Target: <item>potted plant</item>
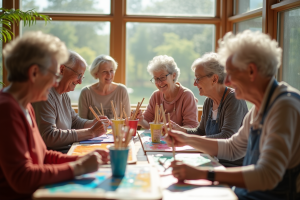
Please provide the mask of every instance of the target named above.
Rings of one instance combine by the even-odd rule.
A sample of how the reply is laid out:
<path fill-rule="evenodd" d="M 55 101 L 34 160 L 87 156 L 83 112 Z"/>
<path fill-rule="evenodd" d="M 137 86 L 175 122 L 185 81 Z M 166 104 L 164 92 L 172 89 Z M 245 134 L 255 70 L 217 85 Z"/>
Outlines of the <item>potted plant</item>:
<path fill-rule="evenodd" d="M 51 20 L 52 20 L 49 16 L 40 14 L 38 13 L 33 9 L 26 11 L 22 11 L 18 9 L 17 10 L 13 9 L 10 9 L 0 8 L 0 12 L 2 13 L 0 16 L 0 31 L 1 33 L 0 40 L 6 42 L 11 40 L 13 35 L 14 35 L 12 31 L 11 30 L 11 25 L 14 23 L 19 24 L 22 19 L 24 22 L 24 26 L 28 25 L 29 26 L 30 26 L 36 23 L 36 19 L 43 19 L 46 23 Z M 5 84 L 1 82 L 0 82 L 0 84 Z"/>

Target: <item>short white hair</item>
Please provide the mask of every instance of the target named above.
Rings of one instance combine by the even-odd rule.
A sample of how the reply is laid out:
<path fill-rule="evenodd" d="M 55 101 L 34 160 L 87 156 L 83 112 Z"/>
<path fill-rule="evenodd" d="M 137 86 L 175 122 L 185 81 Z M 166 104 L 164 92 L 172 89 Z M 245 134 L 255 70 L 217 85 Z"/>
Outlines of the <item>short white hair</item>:
<path fill-rule="evenodd" d="M 271 40 L 269 36 L 263 33 L 246 30 L 243 32 L 235 35 L 231 32 L 227 33 L 223 38 L 218 41 L 219 45 L 218 53 L 220 56 L 220 63 L 225 66 L 226 60 L 232 55 L 232 62 L 235 66 L 241 70 L 245 70 L 248 64 L 253 63 L 256 65 L 260 74 L 267 77 L 271 77 L 275 75 L 277 71 L 281 64 L 282 50 L 278 45 L 278 44 L 275 40 Z"/>
<path fill-rule="evenodd" d="M 153 72 L 156 71 L 165 70 L 169 73 L 174 74 L 172 73 L 176 73 L 175 80 L 174 79 L 175 83 L 178 79 L 180 75 L 180 70 L 177 65 L 173 58 L 169 56 L 165 55 L 158 55 L 160 56 L 155 56 L 149 63 L 147 67 L 147 70 L 150 75 L 153 75 Z"/>
<path fill-rule="evenodd" d="M 69 56 L 68 61 L 63 64 L 66 65 L 68 67 L 73 68 L 76 64 L 79 61 L 83 62 L 87 68 L 87 63 L 84 58 L 74 51 L 69 50 Z"/>
<path fill-rule="evenodd" d="M 46 74 L 46 71 L 53 63 L 52 59 L 54 58 L 58 64 L 64 63 L 68 58 L 69 54 L 65 45 L 60 39 L 54 36 L 47 34 L 45 34 L 40 31 L 36 32 L 29 32 L 25 33 L 22 37 L 18 37 L 14 40 L 7 44 L 3 50 L 3 54 L 5 63 L 5 66 L 8 71 L 8 81 L 13 82 L 24 82 L 28 80 L 28 71 L 31 66 L 35 64 L 38 65 L 42 72 Z"/>
<path fill-rule="evenodd" d="M 201 58 L 196 59 L 193 63 L 191 67 L 192 71 L 194 72 L 198 66 L 202 66 L 206 74 L 211 76 L 214 74 L 218 75 L 218 82 L 219 84 L 223 84 L 225 77 L 224 67 L 219 63 L 219 55 L 216 53 L 212 52 L 204 54 Z"/>
<path fill-rule="evenodd" d="M 113 66 L 115 72 L 117 69 L 118 65 L 117 63 L 111 56 L 102 54 L 95 58 L 95 59 L 91 65 L 89 69 L 91 75 L 96 79 L 97 79 L 96 74 L 98 72 L 99 68 L 103 63 L 107 63 L 111 62 Z"/>

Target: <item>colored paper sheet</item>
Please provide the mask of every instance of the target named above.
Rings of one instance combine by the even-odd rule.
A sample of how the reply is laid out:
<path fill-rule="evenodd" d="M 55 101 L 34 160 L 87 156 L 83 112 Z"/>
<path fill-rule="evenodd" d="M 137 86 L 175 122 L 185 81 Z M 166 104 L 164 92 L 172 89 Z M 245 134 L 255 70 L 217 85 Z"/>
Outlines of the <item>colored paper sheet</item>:
<path fill-rule="evenodd" d="M 193 153 L 188 153 L 190 154 L 184 153 L 176 153 L 176 160 L 181 161 L 184 163 L 197 167 L 199 167 L 204 166 L 218 168 L 216 167 L 224 168 L 222 165 L 208 155 L 207 154 Z M 166 152 L 159 153 L 158 151 L 157 153 L 151 152 L 147 152 L 147 157 L 150 163 L 155 165 L 158 169 L 160 174 L 162 175 L 171 174 L 172 172 L 172 168 L 168 168 L 171 164 L 171 163 L 174 159 L 172 153 Z"/>
<path fill-rule="evenodd" d="M 118 199 L 126 197 L 130 197 L 134 199 L 161 199 L 161 193 L 159 189 L 154 185 L 158 180 L 158 176 L 155 170 L 149 166 L 127 166 L 126 173 L 124 177 L 113 177 L 110 168 L 99 168 L 98 172 L 91 173 L 76 177 L 75 179 L 55 184 L 48 185 L 38 190 L 34 195 L 35 199 L 41 199 L 49 197 L 53 198 L 74 199 L 74 197 L 84 197 L 84 199 L 96 199 Z"/>
<path fill-rule="evenodd" d="M 105 135 L 102 135 L 98 137 L 93 138 L 88 140 L 81 141 L 78 143 L 83 144 L 88 144 L 103 143 L 113 143 L 114 141 L 113 135 L 111 134 L 107 134 L 109 135 L 103 134 Z"/>
<path fill-rule="evenodd" d="M 100 143 L 102 144 L 88 145 L 80 145 L 75 147 L 71 155 L 77 155 L 81 156 L 89 153 L 97 149 L 103 149 L 109 151 L 108 148 L 108 147 L 113 144 L 109 143 Z M 132 162 L 133 160 L 132 152 L 132 148 L 129 149 L 128 158 L 128 162 Z"/>
<path fill-rule="evenodd" d="M 153 143 L 151 139 L 151 135 L 150 130 L 147 130 L 142 132 L 138 131 L 139 135 L 143 148 L 145 152 L 152 151 L 150 152 L 165 151 L 172 151 L 172 147 L 169 147 L 165 141 L 164 137 L 162 137 L 160 142 L 158 143 Z M 190 146 L 184 146 L 182 147 L 175 147 L 175 151 L 182 152 L 199 152 L 199 151 Z"/>

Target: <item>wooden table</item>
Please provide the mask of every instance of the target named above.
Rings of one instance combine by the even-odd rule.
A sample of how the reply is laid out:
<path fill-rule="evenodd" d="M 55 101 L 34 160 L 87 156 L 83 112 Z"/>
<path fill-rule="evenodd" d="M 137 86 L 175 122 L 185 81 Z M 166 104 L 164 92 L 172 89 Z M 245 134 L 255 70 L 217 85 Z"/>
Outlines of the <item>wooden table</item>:
<path fill-rule="evenodd" d="M 164 176 L 160 177 L 160 179 L 157 183 L 160 189 L 161 193 L 163 200 L 173 200 L 177 199 L 180 200 L 184 199 L 186 200 L 193 199 L 222 200 L 237 200 L 237 197 L 229 187 L 225 185 L 211 185 L 211 182 L 206 180 L 186 181 L 183 183 L 178 183 L 177 179 L 176 179 L 171 175 L 167 175 L 169 176 Z M 136 165 L 131 165 L 128 167 L 141 166 L 149 166 L 149 163 L 146 154 L 143 149 L 139 138 L 138 133 L 133 139 L 136 157 Z M 112 198 L 99 198 L 102 199 L 133 199 L 132 196 L 123 195 Z M 36 199 L 46 200 L 44 199 L 51 199 L 55 200 L 60 199 L 69 199 L 71 198 L 58 198 L 52 197 L 48 195 L 47 197 L 38 195 L 40 196 Z M 75 198 L 71 199 L 85 199 L 84 197 L 79 198 L 80 195 Z M 86 199 L 95 199 L 92 195 L 91 197 L 86 197 Z M 102 166 L 107 169 L 111 166 Z M 78 145 L 78 143 L 74 143 L 72 146 Z M 149 197 L 143 197 L 146 199 Z M 141 199 L 140 197 L 135 199 Z M 42 189 L 36 190 L 38 191 Z M 184 191 L 181 190 L 184 189 Z"/>

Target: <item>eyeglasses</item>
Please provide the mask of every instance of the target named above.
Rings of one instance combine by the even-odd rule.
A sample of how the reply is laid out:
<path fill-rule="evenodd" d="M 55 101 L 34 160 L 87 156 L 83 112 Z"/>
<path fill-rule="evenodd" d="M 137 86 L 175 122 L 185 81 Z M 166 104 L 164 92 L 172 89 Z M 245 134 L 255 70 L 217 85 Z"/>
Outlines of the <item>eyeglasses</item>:
<path fill-rule="evenodd" d="M 165 81 L 167 78 L 167 76 L 171 74 L 171 73 L 168 74 L 163 76 L 159 78 L 154 78 L 154 77 L 150 80 L 152 83 L 161 82 Z"/>
<path fill-rule="evenodd" d="M 84 78 L 83 74 L 80 74 L 71 68 L 66 66 L 65 64 L 64 66 L 72 71 L 76 74 L 78 75 L 78 80 L 83 80 L 85 77 Z"/>
<path fill-rule="evenodd" d="M 213 75 L 214 74 L 209 74 L 202 76 L 194 79 L 194 83 L 195 82 L 198 84 L 200 80 L 201 79 L 205 77 L 209 77 Z"/>
<path fill-rule="evenodd" d="M 42 66 L 37 64 L 39 67 L 40 68 L 44 70 L 46 70 L 52 73 L 55 77 L 55 80 L 58 84 L 60 82 L 63 76 L 61 74 L 51 71 L 53 70 L 47 69 L 46 69 Z"/>
<path fill-rule="evenodd" d="M 63 76 L 61 74 L 53 72 L 52 70 L 48 69 L 47 70 L 52 73 L 55 77 L 57 83 L 59 83 L 61 80 Z"/>

